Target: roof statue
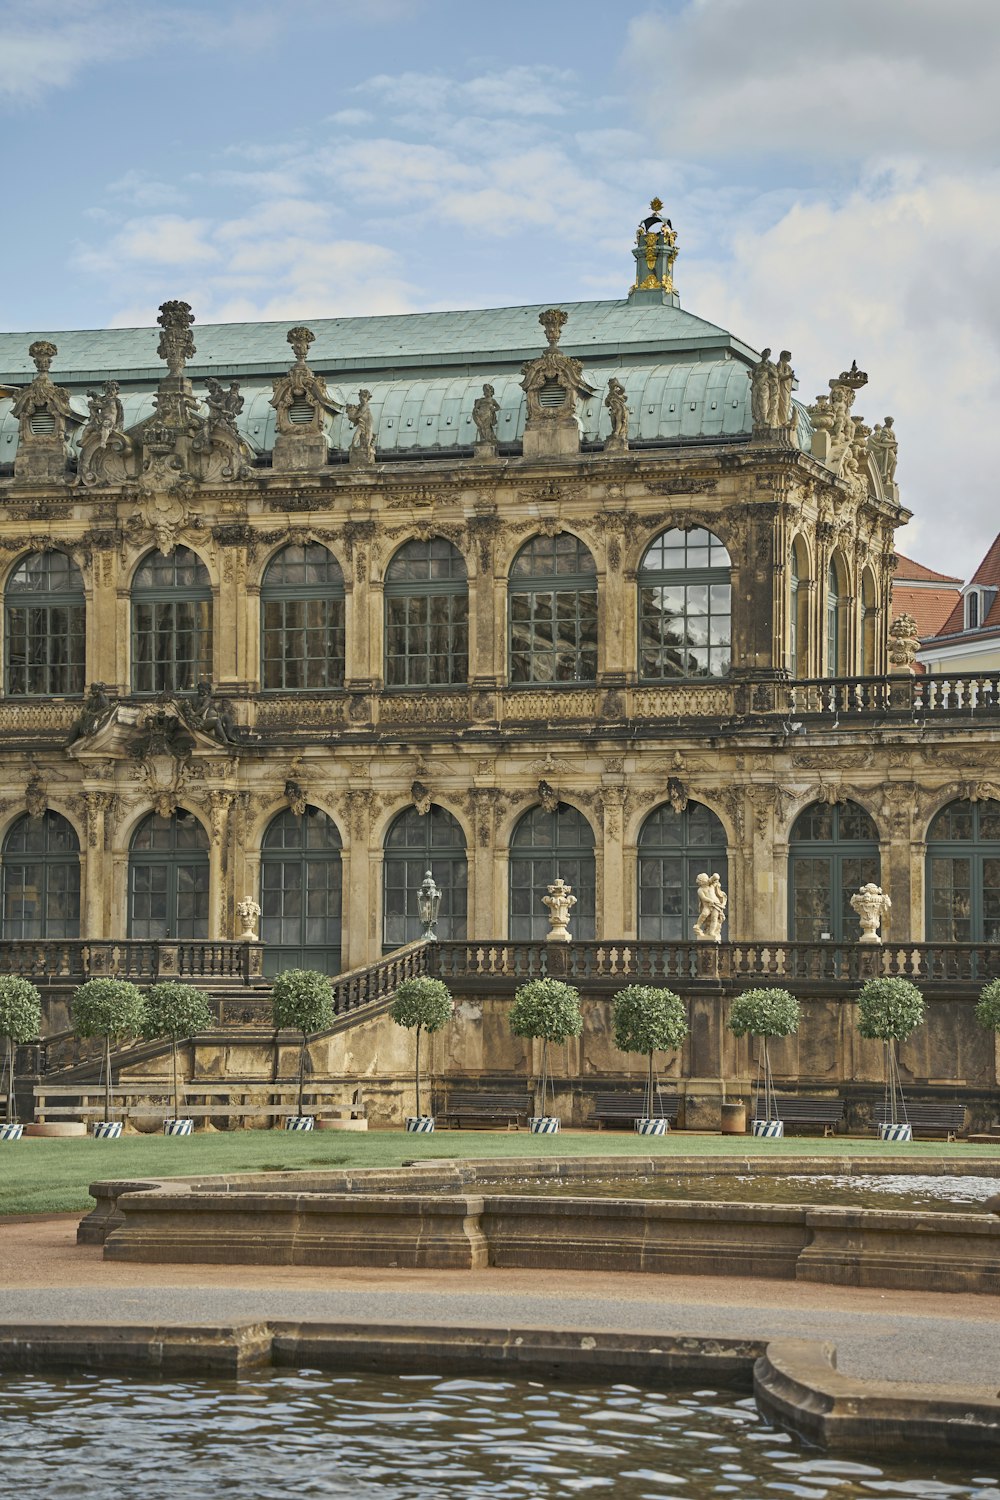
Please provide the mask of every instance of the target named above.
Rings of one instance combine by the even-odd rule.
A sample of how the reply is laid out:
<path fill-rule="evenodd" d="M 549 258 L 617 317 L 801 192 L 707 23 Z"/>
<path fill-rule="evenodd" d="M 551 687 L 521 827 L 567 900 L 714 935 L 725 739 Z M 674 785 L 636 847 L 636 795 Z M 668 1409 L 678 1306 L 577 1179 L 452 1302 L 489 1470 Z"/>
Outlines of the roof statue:
<path fill-rule="evenodd" d="M 886 416 L 883 424 L 876 424 L 868 440 L 868 450 L 883 483 L 891 497 L 895 490 L 895 474 L 897 462 L 898 443 L 894 427 L 894 419 L 890 416 Z"/>
<path fill-rule="evenodd" d="M 662 215 L 663 203 L 657 196 L 650 201 L 650 214 L 641 220 L 638 226 L 633 254 L 636 262 L 635 280 L 630 290 L 630 300 L 638 300 L 637 294 L 655 294 L 655 300 L 671 299 L 676 303 L 676 294 L 672 274 L 677 255 L 677 235 L 670 220 Z"/>
<path fill-rule="evenodd" d="M 367 389 L 360 389 L 358 403 L 346 405 L 346 413 L 354 431 L 349 452 L 351 464 L 366 466 L 374 463 L 376 456 L 376 442 L 373 416 L 370 408 L 371 392 Z"/>
<path fill-rule="evenodd" d="M 175 380 L 183 378 L 186 362 L 194 357 L 196 351 L 191 328 L 195 320 L 189 304 L 183 301 L 168 301 L 161 304 L 157 321 L 162 330 L 157 349 L 158 356 L 167 364 L 170 377 Z"/>
<path fill-rule="evenodd" d="M 83 486 L 106 485 L 123 482 L 128 474 L 127 460 L 134 446 L 125 431 L 124 407 L 120 397 L 120 384 L 114 380 L 107 380 L 100 392 L 87 391 L 89 417 L 80 434 L 80 455 L 78 466 L 77 483 Z"/>
<path fill-rule="evenodd" d="M 477 458 L 491 459 L 496 457 L 498 452 L 497 422 L 500 406 L 495 397 L 493 384 L 485 383 L 482 388 L 482 395 L 474 401 L 472 415 L 477 434 L 475 453 Z"/>
<path fill-rule="evenodd" d="M 611 430 L 604 444 L 604 453 L 619 454 L 628 452 L 629 409 L 624 385 L 615 377 L 611 377 L 608 382 L 608 388 L 604 403 L 611 420 Z"/>

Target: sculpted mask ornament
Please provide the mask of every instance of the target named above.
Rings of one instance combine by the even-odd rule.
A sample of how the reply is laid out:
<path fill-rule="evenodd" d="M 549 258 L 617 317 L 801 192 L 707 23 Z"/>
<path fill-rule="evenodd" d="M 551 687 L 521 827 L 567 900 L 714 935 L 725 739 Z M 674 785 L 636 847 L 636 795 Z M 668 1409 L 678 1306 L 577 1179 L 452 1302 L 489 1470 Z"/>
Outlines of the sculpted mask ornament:
<path fill-rule="evenodd" d="M 284 794 L 295 817 L 303 817 L 306 811 L 307 803 L 307 791 L 296 779 L 290 778 L 285 782 Z"/>
<path fill-rule="evenodd" d="M 548 894 L 542 898 L 542 903 L 548 908 L 550 928 L 546 941 L 567 943 L 571 941 L 568 925 L 572 908 L 577 903 L 577 899 L 572 893 L 572 888 L 563 881 L 561 877 L 547 887 Z"/>
<path fill-rule="evenodd" d="M 27 782 L 25 790 L 25 806 L 30 818 L 35 819 L 43 817 L 48 808 L 47 795 L 38 775 L 32 775 Z"/>
<path fill-rule="evenodd" d="M 721 885 L 721 877 L 716 873 L 710 874 L 702 873 L 696 877 L 696 890 L 699 906 L 698 916 L 694 925 L 693 932 L 698 941 L 720 943 L 728 898 Z"/>
<path fill-rule="evenodd" d="M 419 816 L 423 817 L 429 814 L 432 803 L 432 794 L 422 781 L 414 780 L 411 786 L 411 798 L 415 809 Z"/>
<path fill-rule="evenodd" d="M 560 804 L 559 794 L 548 781 L 543 779 L 538 782 L 537 792 L 539 801 L 544 811 L 549 814 L 557 812 Z"/>
<path fill-rule="evenodd" d="M 859 942 L 863 944 L 882 944 L 878 929 L 883 917 L 891 908 L 891 899 L 876 883 L 867 883 L 851 898 L 850 903 L 853 909 L 858 915 L 862 930 Z"/>

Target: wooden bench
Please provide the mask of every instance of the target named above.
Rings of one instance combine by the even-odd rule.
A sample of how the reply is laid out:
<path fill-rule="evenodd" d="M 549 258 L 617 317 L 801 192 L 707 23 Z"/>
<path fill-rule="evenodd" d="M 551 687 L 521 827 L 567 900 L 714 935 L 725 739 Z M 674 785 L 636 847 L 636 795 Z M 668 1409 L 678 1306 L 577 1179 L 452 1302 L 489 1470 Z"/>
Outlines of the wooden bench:
<path fill-rule="evenodd" d="M 297 1085 L 248 1080 L 230 1084 L 189 1084 L 181 1088 L 181 1109 L 183 1117 L 204 1121 L 224 1117 L 239 1121 L 264 1116 L 278 1119 L 297 1114 Z M 92 1085 L 59 1086 L 42 1084 L 34 1086 L 35 1118 L 38 1123 L 61 1119 L 98 1120 L 104 1117 L 104 1088 Z M 173 1093 L 170 1084 L 152 1080 L 147 1083 L 130 1082 L 115 1088 L 110 1115 L 112 1119 L 132 1122 L 171 1119 L 174 1113 Z M 303 1107 L 309 1114 L 340 1105 L 343 1092 L 342 1086 L 319 1086 L 305 1088 Z"/>
<path fill-rule="evenodd" d="M 633 1092 L 601 1093 L 594 1096 L 593 1118 L 599 1129 L 607 1123 L 618 1124 L 631 1124 L 637 1119 L 646 1117 L 646 1094 Z M 668 1093 L 657 1089 L 654 1094 L 654 1118 L 676 1119 L 679 1109 L 679 1097 L 676 1092 Z"/>
<path fill-rule="evenodd" d="M 934 1102 L 906 1102 L 903 1117 L 911 1126 L 914 1133 L 945 1135 L 948 1141 L 953 1141 L 965 1126 L 965 1105 Z M 883 1100 L 875 1104 L 874 1117 L 876 1124 L 886 1123 L 891 1117 Z"/>
<path fill-rule="evenodd" d="M 457 1122 L 457 1128 L 461 1128 L 462 1120 L 475 1124 L 495 1125 L 503 1123 L 509 1129 L 516 1129 L 522 1123 L 526 1124 L 535 1107 L 526 1093 L 507 1093 L 485 1090 L 454 1090 L 449 1092 L 447 1106 L 438 1112 L 444 1120 Z"/>
<path fill-rule="evenodd" d="M 824 1137 L 834 1134 L 836 1126 L 843 1122 L 845 1106 L 841 1098 L 798 1096 L 777 1097 L 777 1117 L 785 1123 L 822 1126 Z M 758 1099 L 754 1119 L 765 1119 L 762 1100 Z"/>

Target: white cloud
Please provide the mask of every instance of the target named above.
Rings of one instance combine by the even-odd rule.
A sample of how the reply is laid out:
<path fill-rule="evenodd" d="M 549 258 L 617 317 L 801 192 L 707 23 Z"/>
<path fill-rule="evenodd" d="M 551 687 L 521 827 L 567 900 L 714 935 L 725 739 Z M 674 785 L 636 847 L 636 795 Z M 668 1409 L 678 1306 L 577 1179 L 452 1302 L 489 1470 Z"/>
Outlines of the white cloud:
<path fill-rule="evenodd" d="M 129 169 L 120 178 L 108 184 L 105 190 L 110 196 L 137 208 L 159 208 L 174 206 L 183 201 L 184 195 L 179 188 L 171 184 L 155 179 L 141 169 Z"/>

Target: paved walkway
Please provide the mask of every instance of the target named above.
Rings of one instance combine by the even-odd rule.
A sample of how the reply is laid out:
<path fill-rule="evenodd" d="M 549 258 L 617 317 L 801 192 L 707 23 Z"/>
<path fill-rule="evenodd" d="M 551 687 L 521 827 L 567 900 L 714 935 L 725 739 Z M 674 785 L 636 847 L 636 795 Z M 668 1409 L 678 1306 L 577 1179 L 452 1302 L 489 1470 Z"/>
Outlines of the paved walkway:
<path fill-rule="evenodd" d="M 103 1261 L 101 1248 L 75 1245 L 77 1215 L 3 1221 L 0 1231 L 0 1323 L 219 1323 L 267 1318 L 342 1322 L 512 1326 L 758 1337 L 799 1336 L 833 1341 L 842 1371 L 870 1378 L 1000 1387 L 1000 1298 L 815 1286 L 807 1283 L 594 1272 L 512 1271 L 418 1272 L 380 1269 L 137 1265 Z"/>

